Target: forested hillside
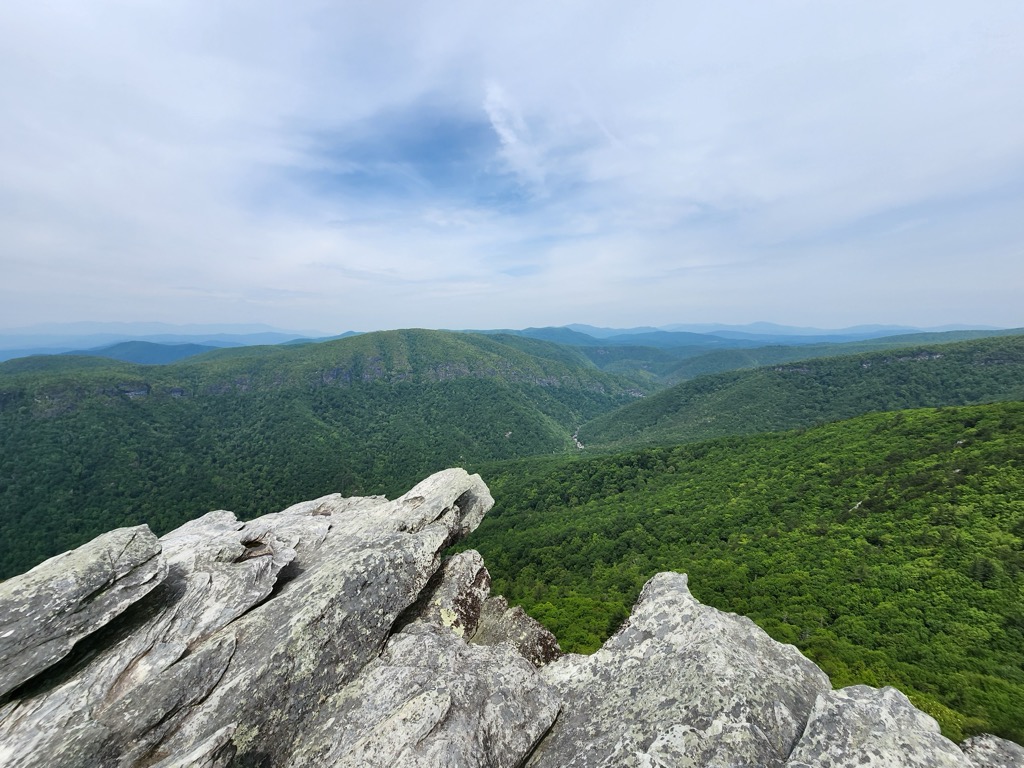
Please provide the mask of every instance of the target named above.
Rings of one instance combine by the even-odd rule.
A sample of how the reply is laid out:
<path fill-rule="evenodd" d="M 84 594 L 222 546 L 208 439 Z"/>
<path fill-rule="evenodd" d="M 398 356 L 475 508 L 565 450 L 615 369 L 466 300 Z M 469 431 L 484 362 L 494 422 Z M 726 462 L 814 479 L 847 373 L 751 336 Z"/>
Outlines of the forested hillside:
<path fill-rule="evenodd" d="M 429 331 L 405 331 L 361 335 L 333 342 L 295 347 L 255 347 L 220 350 L 170 366 L 140 366 L 93 358 L 43 357 L 14 360 L 0 366 L 0 533 L 7 544 L 0 556 L 0 577 L 7 576 L 116 526 L 146 522 L 161 532 L 214 508 L 227 508 L 247 517 L 279 509 L 298 499 L 334 492 L 349 494 L 399 493 L 435 470 L 468 463 L 574 450 L 571 434 L 582 421 L 634 399 L 641 393 L 631 381 L 602 373 L 574 350 L 530 339 L 476 336 Z"/>
<path fill-rule="evenodd" d="M 1024 335 L 1009 336 L 843 357 L 806 360 L 786 364 L 705 376 L 678 385 L 584 424 L 579 437 L 588 448 L 626 449 L 640 445 L 683 443 L 727 435 L 747 434 L 805 426 L 875 411 L 1024 399 Z"/>
<path fill-rule="evenodd" d="M 896 409 L 1024 398 L 1024 336 L 1013 336 L 795 363 L 707 376 L 655 394 L 642 376 L 601 372 L 588 351 L 518 335 L 483 335 L 415 330 L 367 334 L 319 344 L 221 349 L 170 365 L 144 366 L 92 357 L 32 357 L 0 363 L 0 579 L 114 527 L 148 523 L 158 534 L 217 507 L 251 517 L 326 493 L 395 495 L 436 470 L 455 465 L 481 471 L 499 503 L 467 545 L 481 549 L 500 591 L 549 625 L 569 650 L 592 650 L 623 621 L 643 581 L 662 569 L 688 571 L 695 594 L 705 602 L 752 617 L 778 639 L 796 644 L 831 674 L 834 683 L 896 684 L 955 737 L 981 730 L 1024 741 L 1024 402 L 1008 402 L 933 411 Z M 796 432 L 755 434 L 826 421 L 835 422 Z M 580 457 L 574 438 L 579 425 L 589 457 Z M 639 352 L 622 345 L 623 371 Z"/>
<path fill-rule="evenodd" d="M 817 358 L 836 357 L 889 350 L 903 349 L 925 345 L 932 346 L 976 339 L 1023 334 L 1024 328 L 999 331 L 951 331 L 888 336 L 868 340 L 839 343 L 818 343 L 795 346 L 782 344 L 739 350 L 718 350 L 687 358 L 659 370 L 658 381 L 670 385 L 703 375 Z M 628 368 L 621 367 L 616 369 L 602 368 L 626 372 Z"/>
<path fill-rule="evenodd" d="M 778 640 L 795 644 L 829 673 L 834 684 L 896 685 L 936 718 L 952 738 L 983 730 L 1024 741 L 1024 403 L 1003 404 L 874 414 L 810 429 L 575 460 L 530 460 L 480 468 L 496 499 L 495 508 L 464 545 L 481 551 L 495 582 L 494 588 L 546 623 L 569 650 L 591 651 L 624 620 L 644 581 L 661 570 L 688 571 L 692 590 L 701 601 L 751 617 Z"/>
<path fill-rule="evenodd" d="M 669 386 L 704 375 L 823 357 L 835 357 L 928 345 L 932 346 L 982 338 L 1023 334 L 1024 329 L 1007 330 L 926 332 L 857 340 L 801 342 L 785 340 L 792 337 L 780 336 L 770 342 L 763 339 L 729 339 L 732 343 L 726 348 L 716 348 L 709 344 L 685 346 L 642 346 L 643 335 L 628 335 L 604 339 L 594 339 L 581 334 L 559 340 L 563 343 L 575 346 L 603 371 L 642 375 L 663 386 Z M 573 338 L 582 336 L 588 340 L 582 343 Z"/>

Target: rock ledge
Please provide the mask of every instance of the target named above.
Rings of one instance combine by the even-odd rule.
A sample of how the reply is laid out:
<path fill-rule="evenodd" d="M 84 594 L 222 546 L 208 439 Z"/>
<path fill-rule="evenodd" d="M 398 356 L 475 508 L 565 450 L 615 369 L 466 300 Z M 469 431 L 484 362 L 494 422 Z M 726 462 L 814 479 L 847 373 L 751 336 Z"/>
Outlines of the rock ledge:
<path fill-rule="evenodd" d="M 480 478 L 454 468 L 432 476 L 395 501 L 331 495 L 244 523 L 227 511 L 214 511 L 158 539 L 144 527 L 114 531 L 0 585 L 0 766 L 174 768 L 368 766 L 774 766 L 793 768 L 816 766 L 1024 766 L 1024 748 L 991 736 L 976 737 L 960 748 L 940 735 L 936 723 L 895 690 L 857 686 L 833 692 L 824 673 L 792 647 L 776 643 L 747 619 L 702 605 L 691 596 L 685 574 L 658 574 L 647 583 L 626 625 L 593 656 L 562 655 L 552 635 L 518 608 L 489 595 L 490 578 L 478 553 L 469 551 L 443 561 L 443 551 L 475 528 L 494 501 Z"/>

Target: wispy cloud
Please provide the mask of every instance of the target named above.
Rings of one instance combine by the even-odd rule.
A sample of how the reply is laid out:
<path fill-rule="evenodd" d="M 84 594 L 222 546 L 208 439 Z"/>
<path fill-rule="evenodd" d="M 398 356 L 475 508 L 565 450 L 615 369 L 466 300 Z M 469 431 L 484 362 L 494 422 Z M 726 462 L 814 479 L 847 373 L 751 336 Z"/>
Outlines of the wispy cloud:
<path fill-rule="evenodd" d="M 540 151 L 532 142 L 529 130 L 520 112 L 511 101 L 501 86 L 491 81 L 486 88 L 486 95 L 483 105 L 491 125 L 501 142 L 501 157 L 509 170 L 517 176 L 536 193 L 544 192 L 545 173 Z"/>

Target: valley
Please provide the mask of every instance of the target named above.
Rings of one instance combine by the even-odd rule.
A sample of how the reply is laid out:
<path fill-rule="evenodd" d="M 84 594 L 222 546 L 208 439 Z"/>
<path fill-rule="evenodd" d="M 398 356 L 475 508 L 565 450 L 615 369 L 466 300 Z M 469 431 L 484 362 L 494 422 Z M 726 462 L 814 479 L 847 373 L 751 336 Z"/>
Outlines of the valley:
<path fill-rule="evenodd" d="M 147 523 L 158 535 L 214 508 L 230 509 L 246 520 L 325 493 L 396 495 L 430 473 L 455 465 L 480 473 L 495 494 L 496 507 L 462 547 L 481 551 L 500 592 L 551 628 L 568 651 L 591 652 L 623 622 L 643 583 L 659 570 L 687 571 L 695 595 L 709 605 L 750 616 L 777 640 L 795 644 L 840 684 L 896 685 L 956 739 L 980 731 L 1024 741 L 1024 614 L 1024 335 L 1013 332 L 961 332 L 784 345 L 738 340 L 701 343 L 651 334 L 566 344 L 584 332 L 486 333 L 410 330 L 367 333 L 334 340 L 215 349 L 157 366 L 84 355 L 25 356 L 0 364 L 0 533 L 8 544 L 0 559 L 0 577 L 6 578 L 112 528 Z"/>

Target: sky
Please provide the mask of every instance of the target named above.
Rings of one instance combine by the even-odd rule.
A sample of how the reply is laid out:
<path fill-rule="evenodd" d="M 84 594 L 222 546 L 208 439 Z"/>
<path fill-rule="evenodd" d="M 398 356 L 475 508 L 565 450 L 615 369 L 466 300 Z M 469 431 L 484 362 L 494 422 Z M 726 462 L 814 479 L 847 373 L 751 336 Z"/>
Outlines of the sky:
<path fill-rule="evenodd" d="M 261 323 L 330 333 L 405 327 L 508 328 L 585 323 L 602 326 L 769 322 L 827 328 L 864 324 L 1024 326 L 1024 5 L 1020 0 L 859 2 L 820 0 L 620 2 L 553 0 L 508 3 L 357 0 L 57 0 L 8 4 L 0 28 L 0 329 L 52 322 Z"/>

